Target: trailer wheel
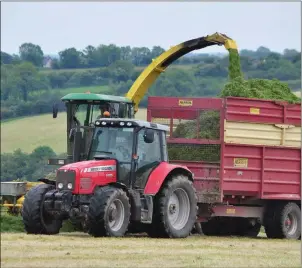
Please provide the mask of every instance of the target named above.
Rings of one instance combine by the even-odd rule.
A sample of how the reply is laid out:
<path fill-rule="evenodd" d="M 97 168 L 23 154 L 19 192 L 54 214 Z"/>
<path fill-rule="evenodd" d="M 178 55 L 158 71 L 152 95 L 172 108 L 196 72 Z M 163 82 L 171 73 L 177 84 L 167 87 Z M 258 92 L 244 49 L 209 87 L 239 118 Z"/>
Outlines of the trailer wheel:
<path fill-rule="evenodd" d="M 28 234 L 46 234 L 50 235 L 59 233 L 62 226 L 62 220 L 55 219 L 50 215 L 46 213 L 43 209 L 43 205 L 44 197 L 46 193 L 54 188 L 54 186 L 46 184 L 40 184 L 30 189 L 25 196 L 25 197 L 22 209 L 22 217 L 25 229 Z"/>
<path fill-rule="evenodd" d="M 297 204 L 290 202 L 291 203 L 284 204 L 280 204 L 280 205 L 276 207 L 275 216 L 275 238 L 297 239 L 298 240 L 301 234 L 301 212 L 299 207 Z"/>
<path fill-rule="evenodd" d="M 109 186 L 107 186 L 96 191 L 95 195 L 91 199 L 88 214 L 88 233 L 95 237 L 107 236 L 112 237 L 119 237 L 124 236 L 128 228 L 130 220 L 130 206 L 129 199 L 124 191 L 121 189 Z"/>
<path fill-rule="evenodd" d="M 149 236 L 154 237 L 184 238 L 190 235 L 190 233 L 196 221 L 197 211 L 197 197 L 192 183 L 187 176 L 181 175 L 176 175 L 163 186 L 154 201 L 154 212 L 152 224 L 149 227 L 148 231 Z"/>
<path fill-rule="evenodd" d="M 271 204 L 267 206 L 266 209 L 264 216 L 264 227 L 267 238 L 276 238 L 275 218 L 276 204 Z"/>

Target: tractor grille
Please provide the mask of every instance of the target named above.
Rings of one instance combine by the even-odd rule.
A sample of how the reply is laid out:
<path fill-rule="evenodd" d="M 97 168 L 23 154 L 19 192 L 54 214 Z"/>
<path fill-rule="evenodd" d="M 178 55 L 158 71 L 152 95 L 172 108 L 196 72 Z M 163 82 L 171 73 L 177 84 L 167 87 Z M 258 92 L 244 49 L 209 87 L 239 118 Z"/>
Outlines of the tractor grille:
<path fill-rule="evenodd" d="M 75 187 L 75 183 L 76 173 L 74 170 L 58 170 L 56 180 L 56 186 L 58 190 L 58 184 L 61 183 L 63 184 L 63 188 L 59 190 L 69 190 L 73 191 Z M 72 184 L 72 188 L 70 190 L 67 186 L 69 182 L 70 183 Z"/>

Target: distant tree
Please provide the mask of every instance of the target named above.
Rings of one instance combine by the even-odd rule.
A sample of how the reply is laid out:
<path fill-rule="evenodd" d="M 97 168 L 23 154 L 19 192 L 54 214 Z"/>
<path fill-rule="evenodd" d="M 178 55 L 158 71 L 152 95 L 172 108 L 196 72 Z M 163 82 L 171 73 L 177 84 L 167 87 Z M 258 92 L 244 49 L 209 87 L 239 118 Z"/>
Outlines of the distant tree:
<path fill-rule="evenodd" d="M 151 51 L 151 56 L 153 59 L 157 57 L 163 53 L 164 52 L 166 51 L 161 47 L 159 46 L 153 46 L 152 50 Z"/>
<path fill-rule="evenodd" d="M 24 62 L 16 66 L 16 72 L 18 79 L 19 77 L 18 85 L 23 101 L 27 102 L 29 92 L 32 91 L 42 89 L 40 88 L 39 87 L 39 77 L 38 72 L 34 65 L 32 63 L 28 62 Z"/>
<path fill-rule="evenodd" d="M 60 63 L 58 59 L 52 59 L 51 66 L 52 69 L 60 69 Z"/>
<path fill-rule="evenodd" d="M 41 159 L 45 158 L 54 157 L 56 155 L 52 148 L 51 148 L 48 146 L 40 146 L 36 148 L 35 148 L 31 154 L 31 157 L 37 159 Z"/>
<path fill-rule="evenodd" d="M 87 67 L 93 68 L 98 66 L 98 57 L 96 48 L 90 45 L 86 47 L 83 52 L 84 57 L 86 60 Z"/>
<path fill-rule="evenodd" d="M 98 46 L 96 56 L 97 54 L 97 62 L 98 66 L 103 67 L 111 65 L 114 62 L 121 59 L 121 49 L 115 45 L 113 44 L 109 44 L 111 45 L 102 45 Z"/>
<path fill-rule="evenodd" d="M 34 65 L 38 67 L 42 67 L 43 65 L 44 54 L 40 46 L 30 43 L 24 43 L 19 47 L 19 51 L 20 57 L 22 61 L 26 61 L 30 62 Z"/>
<path fill-rule="evenodd" d="M 11 64 L 13 61 L 13 56 L 5 52 L 2 52 L 1 50 L 1 64 Z"/>
<path fill-rule="evenodd" d="M 131 47 L 129 46 L 125 46 L 127 47 L 121 47 L 121 60 L 127 61 L 131 61 L 131 55 L 132 57 L 131 51 Z"/>
<path fill-rule="evenodd" d="M 256 51 L 257 56 L 261 58 L 264 57 L 268 56 L 271 52 L 270 49 L 267 48 L 263 46 L 260 46 Z"/>
<path fill-rule="evenodd" d="M 60 61 L 61 65 L 62 68 L 71 69 L 75 68 L 79 68 L 81 64 L 81 55 L 80 51 L 79 51 L 74 48 L 69 48 L 59 52 Z"/>
<path fill-rule="evenodd" d="M 300 58 L 301 60 L 301 52 L 300 54 L 297 50 L 293 49 L 285 49 L 283 53 L 283 57 L 288 60 L 294 62 L 296 62 L 297 58 Z"/>

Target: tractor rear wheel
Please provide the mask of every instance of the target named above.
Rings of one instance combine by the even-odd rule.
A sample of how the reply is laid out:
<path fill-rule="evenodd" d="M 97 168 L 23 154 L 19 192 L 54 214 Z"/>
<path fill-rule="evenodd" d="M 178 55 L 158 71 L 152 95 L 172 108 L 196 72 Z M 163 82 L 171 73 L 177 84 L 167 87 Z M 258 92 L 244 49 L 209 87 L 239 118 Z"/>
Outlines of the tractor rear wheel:
<path fill-rule="evenodd" d="M 129 199 L 126 193 L 121 189 L 110 186 L 106 186 L 97 190 L 95 194 L 91 199 L 88 214 L 88 233 L 95 237 L 107 236 L 112 237 L 119 237 L 124 236 L 128 228 L 130 220 L 130 206 Z"/>
<path fill-rule="evenodd" d="M 46 234 L 50 235 L 59 233 L 62 226 L 62 220 L 56 219 L 44 211 L 43 206 L 44 197 L 47 192 L 54 189 L 54 186 L 46 184 L 39 184 L 28 191 L 25 197 L 22 209 L 22 216 L 25 229 L 28 234 Z"/>
<path fill-rule="evenodd" d="M 152 223 L 148 229 L 148 234 L 152 237 L 184 238 L 189 236 L 196 221 L 197 209 L 197 197 L 192 183 L 187 176 L 181 175 L 174 175 L 171 180 L 167 181 L 155 198 L 154 210 Z"/>

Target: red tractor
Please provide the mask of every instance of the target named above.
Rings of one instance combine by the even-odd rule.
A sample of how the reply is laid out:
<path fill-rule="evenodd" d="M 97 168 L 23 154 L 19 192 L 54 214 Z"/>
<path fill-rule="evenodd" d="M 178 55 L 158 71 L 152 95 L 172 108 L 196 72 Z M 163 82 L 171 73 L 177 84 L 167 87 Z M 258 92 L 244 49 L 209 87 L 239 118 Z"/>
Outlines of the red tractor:
<path fill-rule="evenodd" d="M 195 190 L 193 186 L 193 175 L 187 167 L 168 163 L 168 159 L 166 139 L 167 126 L 134 119 L 103 118 L 96 121 L 92 129 L 92 138 L 88 153 L 88 160 L 69 164 L 61 167 L 57 170 L 56 181 L 41 179 L 44 183 L 33 188 L 27 193 L 23 204 L 22 215 L 26 232 L 30 234 L 55 234 L 59 233 L 63 221 L 68 219 L 79 222 L 85 231 L 94 237 L 107 236 L 117 237 L 124 236 L 130 226 L 139 226 L 152 237 L 183 238 L 189 236 L 197 217 L 197 199 Z M 82 150 L 85 139 L 80 128 L 77 128 L 74 135 L 74 154 Z"/>

